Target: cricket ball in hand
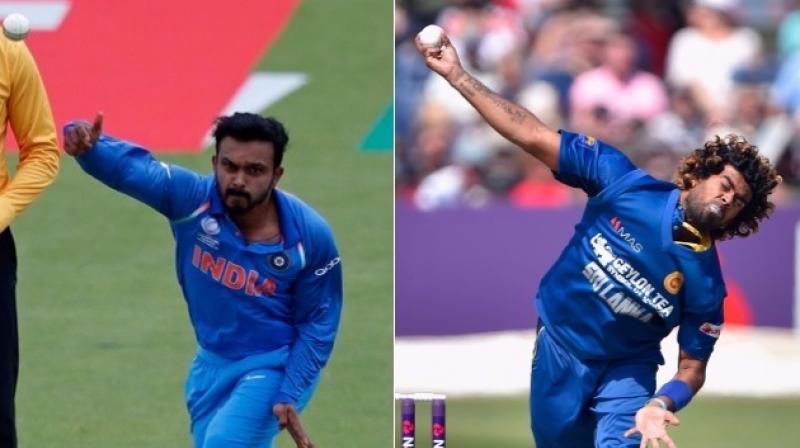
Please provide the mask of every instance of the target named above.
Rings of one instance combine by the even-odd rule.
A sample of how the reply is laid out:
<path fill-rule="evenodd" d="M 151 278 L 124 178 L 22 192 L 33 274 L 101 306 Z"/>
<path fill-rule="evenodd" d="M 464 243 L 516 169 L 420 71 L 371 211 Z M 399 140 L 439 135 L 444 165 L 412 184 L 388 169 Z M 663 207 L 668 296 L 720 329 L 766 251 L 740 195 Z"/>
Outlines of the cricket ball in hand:
<path fill-rule="evenodd" d="M 10 39 L 16 41 L 23 40 L 28 34 L 30 30 L 30 24 L 27 18 L 21 14 L 17 13 L 12 13 L 3 20 L 3 33 Z"/>
<path fill-rule="evenodd" d="M 444 30 L 440 27 L 436 25 L 428 25 L 420 31 L 418 35 L 421 44 L 425 46 L 440 47 L 442 46 L 442 39 L 444 34 Z"/>

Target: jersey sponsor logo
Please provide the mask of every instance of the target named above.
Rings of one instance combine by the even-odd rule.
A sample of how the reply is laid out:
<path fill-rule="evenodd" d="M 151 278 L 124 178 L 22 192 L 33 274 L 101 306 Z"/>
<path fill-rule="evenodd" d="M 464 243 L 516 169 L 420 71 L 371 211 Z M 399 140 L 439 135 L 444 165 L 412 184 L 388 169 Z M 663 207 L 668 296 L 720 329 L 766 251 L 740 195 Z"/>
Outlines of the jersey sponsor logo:
<path fill-rule="evenodd" d="M 608 275 L 595 261 L 591 261 L 583 268 L 583 274 L 592 286 L 593 291 L 602 299 L 604 300 L 615 314 L 621 314 L 633 317 L 643 322 L 648 322 L 653 318 L 653 313 L 649 312 L 641 305 L 638 302 L 619 291 L 614 291 L 615 286 Z"/>
<path fill-rule="evenodd" d="M 597 233 L 590 241 L 591 245 L 599 263 L 610 276 L 637 296 L 647 305 L 653 308 L 663 318 L 669 317 L 675 308 L 667 298 L 658 292 L 650 281 L 623 258 L 615 256 L 611 247 L 601 233 Z"/>
<path fill-rule="evenodd" d="M 684 282 L 684 278 L 681 272 L 675 271 L 666 276 L 664 280 L 664 286 L 667 291 L 671 294 L 675 295 L 678 293 Z"/>
<path fill-rule="evenodd" d="M 315 275 L 319 276 L 323 276 L 324 275 L 333 268 L 340 263 L 341 259 L 340 257 L 336 257 L 331 260 L 322 268 L 317 269 L 314 271 Z"/>
<path fill-rule="evenodd" d="M 643 249 L 643 245 L 637 242 L 635 237 L 629 232 L 625 228 L 622 224 L 622 221 L 617 217 L 612 217 L 610 222 L 615 231 L 635 252 L 640 253 Z"/>
<path fill-rule="evenodd" d="M 216 257 L 212 254 L 204 250 L 199 246 L 195 244 L 192 260 L 192 264 L 203 273 L 208 275 L 214 280 L 229 289 L 236 291 L 244 290 L 246 295 L 256 297 L 261 297 L 265 294 L 271 296 L 275 296 L 277 289 L 277 284 L 272 278 L 259 279 L 259 273 L 254 270 L 245 271 L 245 268 L 237 264 L 222 257 Z"/>
<path fill-rule="evenodd" d="M 206 234 L 211 235 L 215 235 L 219 234 L 220 230 L 220 226 L 217 220 L 213 217 L 207 216 L 201 220 L 201 227 Z"/>
<path fill-rule="evenodd" d="M 268 263 L 274 270 L 279 271 L 285 271 L 289 266 L 289 260 L 288 256 L 284 253 L 280 253 L 278 254 L 273 254 L 268 257 Z"/>
<path fill-rule="evenodd" d="M 722 325 L 717 325 L 706 322 L 700 326 L 700 331 L 705 334 L 713 338 L 718 339 L 721 333 Z"/>

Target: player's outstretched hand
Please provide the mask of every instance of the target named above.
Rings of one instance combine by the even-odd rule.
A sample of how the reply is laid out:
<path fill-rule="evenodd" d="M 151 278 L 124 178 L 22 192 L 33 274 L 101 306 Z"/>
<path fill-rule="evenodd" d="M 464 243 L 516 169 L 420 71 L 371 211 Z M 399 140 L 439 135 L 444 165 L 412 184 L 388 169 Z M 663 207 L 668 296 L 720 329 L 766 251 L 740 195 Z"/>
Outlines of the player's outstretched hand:
<path fill-rule="evenodd" d="M 295 442 L 297 448 L 314 448 L 314 445 L 303 428 L 298 415 L 293 405 L 282 403 L 278 403 L 273 406 L 273 413 L 277 419 L 280 429 L 286 428 Z"/>
<path fill-rule="evenodd" d="M 679 420 L 673 413 L 660 407 L 647 405 L 643 407 L 636 413 L 635 420 L 635 427 L 626 431 L 624 435 L 627 438 L 639 433 L 641 436 L 640 448 L 646 448 L 650 447 L 661 448 L 661 442 L 664 442 L 668 448 L 676 448 L 676 446 L 667 433 L 667 429 L 670 425 L 675 426 L 679 425 Z"/>
<path fill-rule="evenodd" d="M 84 153 L 93 147 L 98 140 L 102 132 L 103 116 L 102 111 L 96 115 L 93 125 L 83 121 L 77 122 L 70 126 L 65 130 L 64 141 L 64 148 L 67 153 L 72 156 L 78 156 Z"/>
<path fill-rule="evenodd" d="M 441 47 L 422 44 L 418 35 L 415 39 L 416 48 L 424 58 L 428 67 L 449 81 L 463 71 L 459 57 L 455 49 L 446 34 L 442 34 L 442 43 Z"/>

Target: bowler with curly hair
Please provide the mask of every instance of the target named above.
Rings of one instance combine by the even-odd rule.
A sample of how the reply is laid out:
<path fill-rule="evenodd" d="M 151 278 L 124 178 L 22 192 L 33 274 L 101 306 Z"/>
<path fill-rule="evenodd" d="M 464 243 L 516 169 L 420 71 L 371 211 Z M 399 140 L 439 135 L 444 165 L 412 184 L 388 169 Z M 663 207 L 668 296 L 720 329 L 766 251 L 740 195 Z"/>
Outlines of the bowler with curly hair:
<path fill-rule="evenodd" d="M 758 149 L 744 138 L 732 134 L 723 138 L 716 136 L 682 160 L 676 174 L 675 183 L 685 192 L 681 202 L 688 209 L 692 210 L 694 222 L 707 229 L 713 240 L 723 240 L 738 236 L 745 237 L 757 231 L 760 221 L 768 217 L 775 207 L 767 198 L 781 180 L 766 158 L 758 154 Z M 725 208 L 725 202 L 719 202 L 703 213 L 702 208 L 703 190 L 714 183 L 700 183 L 712 176 L 721 181 L 723 189 L 733 185 L 734 180 L 742 177 L 750 194 L 749 201 L 744 202 L 745 197 L 735 197 L 742 207 L 732 207 L 731 210 L 736 211 L 734 219 L 725 220 L 721 213 Z M 715 225 L 715 219 L 723 219 L 724 225 Z"/>
<path fill-rule="evenodd" d="M 567 246 L 540 283 L 536 299 L 539 321 L 532 368 L 530 401 L 531 427 L 537 448 L 566 447 L 616 447 L 675 446 L 666 429 L 679 423 L 675 413 L 687 405 L 705 382 L 707 363 L 722 329 L 725 288 L 714 242 L 753 234 L 774 209 L 769 197 L 781 180 L 767 159 L 740 135 L 716 136 L 682 160 L 674 183 L 659 181 L 636 167 L 620 151 L 589 136 L 549 129 L 534 114 L 494 93 L 463 69 L 457 53 L 445 35 L 441 46 L 416 45 L 429 67 L 452 85 L 502 136 L 545 163 L 562 183 L 584 190 L 589 198 L 583 216 Z M 679 367 L 673 379 L 656 390 L 656 372 L 663 359 L 659 344 L 678 326 Z M 531 232 L 536 232 L 536 222 L 531 222 Z"/>

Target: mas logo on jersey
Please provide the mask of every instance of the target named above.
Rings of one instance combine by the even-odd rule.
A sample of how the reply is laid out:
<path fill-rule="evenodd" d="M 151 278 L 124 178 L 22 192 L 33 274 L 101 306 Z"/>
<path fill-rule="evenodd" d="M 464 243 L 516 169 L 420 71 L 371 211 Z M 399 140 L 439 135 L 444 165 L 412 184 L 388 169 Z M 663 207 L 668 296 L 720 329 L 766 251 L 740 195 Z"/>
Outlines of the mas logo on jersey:
<path fill-rule="evenodd" d="M 629 232 L 625 228 L 622 224 L 622 221 L 617 217 L 612 217 L 609 221 L 617 234 L 624 240 L 628 243 L 628 244 L 635 252 L 640 253 L 643 249 L 643 245 L 637 242 L 636 238 Z"/>
<path fill-rule="evenodd" d="M 666 276 L 663 283 L 665 289 L 671 294 L 675 295 L 678 293 L 684 282 L 684 278 L 681 272 L 675 271 Z"/>
<path fill-rule="evenodd" d="M 273 254 L 268 257 L 268 262 L 271 268 L 277 271 L 285 271 L 289 266 L 289 260 L 288 256 L 284 253 L 280 253 L 278 254 Z"/>
<path fill-rule="evenodd" d="M 718 339 L 721 333 L 721 325 L 717 325 L 706 322 L 700 326 L 700 331 L 705 334 L 713 338 Z"/>

